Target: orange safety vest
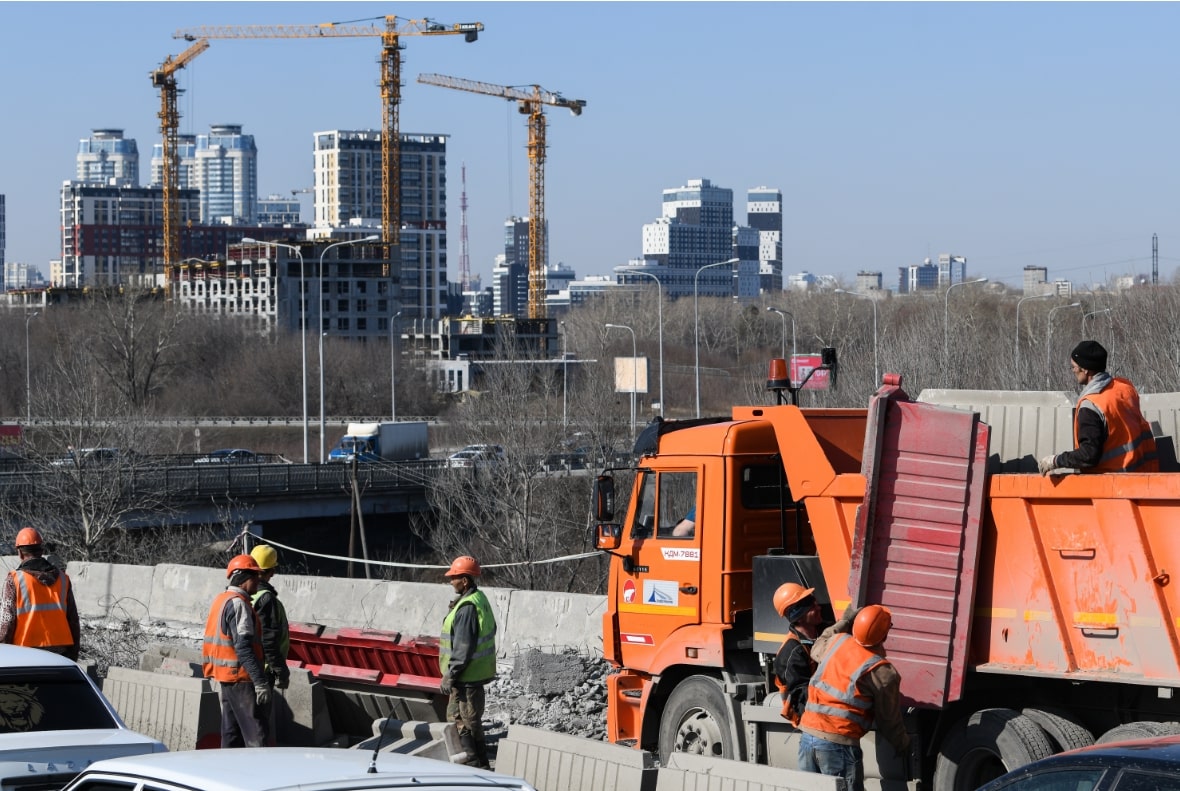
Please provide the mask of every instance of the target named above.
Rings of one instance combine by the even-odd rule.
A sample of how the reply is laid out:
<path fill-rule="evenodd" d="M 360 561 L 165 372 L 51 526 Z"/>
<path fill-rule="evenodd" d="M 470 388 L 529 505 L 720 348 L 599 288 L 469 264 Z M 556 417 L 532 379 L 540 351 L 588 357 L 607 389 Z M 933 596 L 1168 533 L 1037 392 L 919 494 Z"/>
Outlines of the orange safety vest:
<path fill-rule="evenodd" d="M 863 676 L 882 664 L 888 664 L 888 660 L 860 645 L 847 634 L 842 634 L 834 641 L 813 675 L 809 685 L 809 700 L 799 726 L 859 740 L 872 726 L 873 699 L 862 694 L 856 685 Z"/>
<path fill-rule="evenodd" d="M 802 713 L 792 708 L 789 697 L 790 688 L 775 675 L 774 679 L 776 686 L 781 694 L 782 702 L 782 710 L 781 715 L 797 728 L 800 722 L 800 718 Z M 787 636 L 779 650 L 780 654 L 790 642 L 801 642 L 796 634 L 789 630 Z M 810 665 L 813 675 L 816 669 L 816 662 L 811 660 Z"/>
<path fill-rule="evenodd" d="M 252 680 L 247 671 L 241 664 L 234 647 L 232 636 L 222 630 L 222 614 L 229 601 L 236 597 L 243 601 L 253 617 L 255 633 L 253 650 L 261 665 L 263 655 L 260 638 L 261 632 L 261 625 L 248 597 L 236 591 L 227 589 L 214 600 L 206 623 L 202 651 L 203 673 L 206 678 L 211 678 L 221 683 L 251 682 Z"/>
<path fill-rule="evenodd" d="M 16 593 L 15 605 L 16 622 L 12 644 L 38 648 L 74 645 L 74 637 L 69 625 L 67 614 L 70 586 L 68 576 L 61 572 L 52 586 L 43 585 L 33 574 L 15 569 L 10 575 L 13 579 Z"/>
<path fill-rule="evenodd" d="M 1107 430 L 1107 439 L 1098 463 L 1088 471 L 1095 472 L 1158 472 L 1158 461 L 1156 445 L 1149 425 L 1140 412 L 1138 393 L 1129 380 L 1119 377 L 1113 377 L 1110 385 L 1098 393 L 1084 396 L 1079 399 L 1074 422 L 1075 448 L 1077 444 L 1078 417 L 1084 401 L 1091 401 L 1104 414 Z"/>

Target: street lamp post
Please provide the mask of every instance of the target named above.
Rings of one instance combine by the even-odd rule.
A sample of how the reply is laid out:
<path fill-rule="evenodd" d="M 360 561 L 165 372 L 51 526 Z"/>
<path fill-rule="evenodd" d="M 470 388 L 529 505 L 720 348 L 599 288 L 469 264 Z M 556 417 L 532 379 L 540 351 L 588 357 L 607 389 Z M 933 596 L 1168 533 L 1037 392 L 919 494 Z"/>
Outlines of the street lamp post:
<path fill-rule="evenodd" d="M 658 305 L 659 369 L 660 416 L 665 415 L 664 372 L 663 333 L 662 306 L 662 284 L 656 275 L 636 269 L 625 268 L 623 271 L 652 278 L 657 284 Z"/>
<path fill-rule="evenodd" d="M 946 386 L 949 366 L 949 298 L 951 290 L 956 287 L 974 284 L 979 284 L 988 282 L 988 278 L 980 278 L 968 281 L 962 281 L 958 283 L 953 283 L 947 287 L 944 298 L 944 333 L 943 356 L 943 376 L 942 374 L 943 385 Z"/>
<path fill-rule="evenodd" d="M 31 320 L 39 315 L 39 311 L 34 311 L 26 317 L 26 425 L 31 424 L 31 365 L 29 324 Z"/>
<path fill-rule="evenodd" d="M 1021 374 L 1020 331 L 1020 311 L 1022 303 L 1027 300 L 1044 299 L 1054 296 L 1051 292 L 1046 294 L 1030 295 L 1019 299 L 1016 306 L 1015 323 L 1016 324 L 1014 337 L 1016 382 L 1018 389 L 1021 385 L 1023 380 Z"/>
<path fill-rule="evenodd" d="M 324 463 L 326 459 L 325 424 L 324 375 L 324 351 L 323 340 L 326 334 L 323 325 L 324 312 L 323 307 L 323 290 L 325 258 L 328 251 L 338 247 L 375 241 L 379 241 L 381 237 L 377 235 L 372 235 L 361 239 L 347 240 L 327 245 L 321 253 L 319 258 L 318 289 L 319 309 L 317 313 L 320 322 L 318 347 L 319 365 L 319 401 L 320 413 L 319 417 L 320 429 L 320 463 Z"/>
<path fill-rule="evenodd" d="M 792 361 L 796 353 L 796 348 L 795 319 L 792 312 L 782 310 L 772 306 L 768 306 L 766 311 L 779 314 L 783 322 L 782 337 L 782 355 L 785 359 L 786 317 L 790 316 L 791 322 L 792 356 Z"/>
<path fill-rule="evenodd" d="M 631 326 L 608 323 L 604 325 L 608 329 L 623 329 L 627 330 L 631 333 L 632 337 L 633 352 L 632 356 L 633 366 L 633 373 L 631 391 L 631 427 L 633 434 L 636 427 L 636 397 L 638 381 L 637 380 L 637 355 L 636 334 Z"/>
<path fill-rule="evenodd" d="M 568 387 L 568 369 L 566 347 L 566 322 L 563 320 L 559 322 L 561 334 L 561 342 L 563 385 L 563 440 L 564 438 L 564 431 L 568 426 L 568 401 L 567 397 Z"/>
<path fill-rule="evenodd" d="M 391 317 L 389 330 L 390 334 L 391 383 L 391 421 L 397 421 L 396 412 L 396 340 L 400 334 L 395 329 L 398 318 L 403 314 L 400 310 Z"/>
<path fill-rule="evenodd" d="M 301 250 L 298 246 L 277 242 L 260 242 L 252 238 L 242 238 L 242 244 L 252 244 L 273 245 L 293 251 L 298 257 L 300 266 L 299 297 L 301 348 L 302 388 L 303 459 L 303 464 L 308 463 L 309 455 L 308 381 L 307 372 L 306 315 L 306 303 L 304 261 Z"/>
<path fill-rule="evenodd" d="M 1056 312 L 1063 309 L 1080 308 L 1081 302 L 1074 302 L 1067 305 L 1054 306 L 1049 312 L 1047 323 L 1046 338 L 1046 388 L 1050 387 L 1050 355 L 1053 317 Z"/>
<path fill-rule="evenodd" d="M 700 366 L 699 343 L 699 276 L 702 271 L 711 268 L 723 266 L 730 266 L 740 262 L 739 258 L 732 258 L 725 261 L 709 264 L 698 268 L 694 275 L 694 337 L 695 357 L 694 362 L 696 405 L 696 417 L 700 417 L 701 412 L 700 395 Z"/>
<path fill-rule="evenodd" d="M 839 293 L 846 294 L 852 297 L 867 300 L 872 304 L 873 312 L 873 337 L 874 359 L 874 388 L 879 387 L 881 383 L 879 368 L 878 316 L 877 300 L 869 295 L 849 291 L 842 289 L 836 289 L 834 293 Z"/>
<path fill-rule="evenodd" d="M 1105 308 L 1100 310 L 1095 311 L 1084 314 L 1082 320 L 1082 334 L 1083 338 L 1087 338 L 1086 325 L 1086 321 L 1089 317 L 1102 314 L 1106 314 L 1108 319 L 1108 325 L 1112 326 L 1113 321 L 1111 317 L 1111 308 Z"/>

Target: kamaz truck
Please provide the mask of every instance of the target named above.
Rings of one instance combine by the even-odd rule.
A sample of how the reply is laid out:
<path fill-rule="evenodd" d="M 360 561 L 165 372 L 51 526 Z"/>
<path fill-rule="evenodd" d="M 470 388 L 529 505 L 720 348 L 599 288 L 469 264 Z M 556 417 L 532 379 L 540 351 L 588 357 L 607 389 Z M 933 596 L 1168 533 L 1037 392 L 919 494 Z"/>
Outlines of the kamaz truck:
<path fill-rule="evenodd" d="M 405 422 L 350 423 L 346 433 L 329 454 L 328 462 L 357 462 L 401 461 L 427 458 L 429 454 L 427 422 Z"/>
<path fill-rule="evenodd" d="M 901 388 L 901 377 L 889 373 L 866 409 L 807 409 L 782 403 L 734 408 L 727 418 L 655 422 L 640 436 L 634 489 L 625 512 L 615 513 L 614 477 L 607 470 L 593 490 L 597 546 L 609 555 L 610 570 L 603 626 L 604 653 L 617 671 L 608 677 L 608 739 L 660 753 L 683 751 L 794 768 L 799 735 L 783 717 L 770 666 L 789 626 L 771 607 L 772 593 L 787 580 L 813 588 L 832 620 L 850 606 L 880 603 L 892 609 L 894 626 L 883 647 L 898 670 L 913 752 L 901 757 L 870 732 L 862 742 L 869 787 L 965 791 L 1029 761 L 1096 741 L 1180 732 L 1180 587 L 1170 577 L 1180 569 L 1180 473 L 1041 474 L 989 472 L 989 427 L 973 412 L 913 402 Z M 673 528 L 694 507 L 696 527 L 690 536 L 673 536 Z M 774 361 L 770 383 L 785 379 L 783 361 Z"/>

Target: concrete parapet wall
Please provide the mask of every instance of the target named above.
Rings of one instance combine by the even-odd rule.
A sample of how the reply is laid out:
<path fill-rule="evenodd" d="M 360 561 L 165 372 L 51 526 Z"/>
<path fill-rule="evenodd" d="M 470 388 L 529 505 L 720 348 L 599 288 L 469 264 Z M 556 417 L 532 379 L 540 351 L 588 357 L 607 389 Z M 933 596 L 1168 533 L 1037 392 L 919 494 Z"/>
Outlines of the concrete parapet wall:
<path fill-rule="evenodd" d="M 648 752 L 618 745 L 560 734 L 540 729 L 511 725 L 507 738 L 498 742 L 495 772 L 524 778 L 540 791 L 599 791 L 604 788 L 631 791 L 655 791 L 657 778 L 652 755 Z"/>
<path fill-rule="evenodd" d="M 149 615 L 151 595 L 153 590 L 154 567 L 123 564 L 110 564 L 76 561 L 68 563 L 68 571 L 73 587 L 75 600 L 80 612 L 89 617 L 107 617 L 123 620 L 140 621 Z"/>
<path fill-rule="evenodd" d="M 844 779 L 817 774 L 684 753 L 673 753 L 669 758 L 668 766 L 659 769 L 656 791 L 845 791 Z"/>

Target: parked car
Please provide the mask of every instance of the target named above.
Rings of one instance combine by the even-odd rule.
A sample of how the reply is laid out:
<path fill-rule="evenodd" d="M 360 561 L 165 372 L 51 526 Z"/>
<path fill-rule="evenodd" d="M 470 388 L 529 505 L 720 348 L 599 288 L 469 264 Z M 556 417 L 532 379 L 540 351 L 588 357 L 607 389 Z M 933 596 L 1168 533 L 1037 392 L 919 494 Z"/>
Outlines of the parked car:
<path fill-rule="evenodd" d="M 486 468 L 502 463 L 507 459 L 503 446 L 491 444 L 477 444 L 467 446 L 448 456 L 448 467 L 457 468 Z"/>
<path fill-rule="evenodd" d="M 979 791 L 1180 791 L 1180 735 L 1106 743 L 1057 754 L 1016 769 L 984 785 Z M 1163 723 L 1134 723 L 1145 727 L 1138 732 L 1161 732 L 1151 727 L 1171 725 Z M 1135 727 L 1121 726 L 1131 733 L 1136 731 Z"/>
<path fill-rule="evenodd" d="M 164 744 L 127 728 L 113 707 L 90 678 L 75 662 L 54 653 L 0 643 L 0 788 L 24 791 L 42 791 L 60 788 L 91 763 L 102 759 L 167 751 Z"/>
<path fill-rule="evenodd" d="M 258 463 L 258 456 L 252 450 L 238 448 L 215 450 L 208 454 L 194 459 L 194 464 L 227 463 Z"/>
<path fill-rule="evenodd" d="M 122 758 L 100 762 L 88 767 L 64 791 L 134 791 L 139 788 L 161 791 L 295 791 L 302 789 L 321 791 L 365 791 L 433 788 L 442 791 L 469 791 L 493 789 L 508 791 L 536 791 L 526 781 L 465 766 L 427 758 L 340 748 L 292 748 L 279 747 L 223 750 L 214 755 L 207 751 L 179 751 L 157 755 Z"/>

